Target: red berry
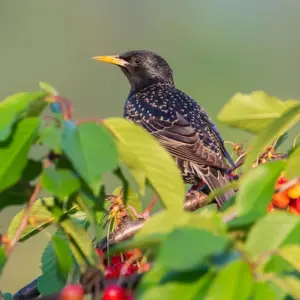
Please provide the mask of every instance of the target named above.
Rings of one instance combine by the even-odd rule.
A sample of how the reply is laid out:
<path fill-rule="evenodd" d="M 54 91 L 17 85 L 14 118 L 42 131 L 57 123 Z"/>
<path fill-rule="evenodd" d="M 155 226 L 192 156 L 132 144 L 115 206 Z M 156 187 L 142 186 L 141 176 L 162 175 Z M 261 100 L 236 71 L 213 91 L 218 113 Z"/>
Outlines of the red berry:
<path fill-rule="evenodd" d="M 115 268 L 111 266 L 106 266 L 108 267 L 105 267 L 104 273 L 105 279 L 113 279 L 118 277 L 119 274 L 120 273 L 116 272 Z"/>
<path fill-rule="evenodd" d="M 299 215 L 300 213 L 300 197 L 296 199 L 292 199 L 290 203 L 290 207 L 291 207 L 298 212 Z"/>
<path fill-rule="evenodd" d="M 272 200 L 272 204 L 277 207 L 283 209 L 288 207 L 290 200 L 291 200 L 287 194 L 287 192 L 279 192 L 274 194 L 273 195 Z"/>
<path fill-rule="evenodd" d="M 102 257 L 104 256 L 104 252 L 102 250 L 98 248 L 96 248 L 96 251 L 99 256 Z"/>
<path fill-rule="evenodd" d="M 132 264 L 128 266 L 129 267 L 125 269 L 124 264 L 120 264 L 120 267 L 118 264 L 119 270 L 120 275 L 125 276 L 129 276 L 135 273 L 138 269 L 139 268 L 135 265 L 132 265 Z"/>
<path fill-rule="evenodd" d="M 295 200 L 296 204 L 296 208 L 300 214 L 300 197 Z"/>
<path fill-rule="evenodd" d="M 267 207 L 267 212 L 270 212 L 274 210 L 274 205 L 273 207 L 272 201 Z"/>
<path fill-rule="evenodd" d="M 102 299 L 105 300 L 126 300 L 126 290 L 123 288 L 117 285 L 113 285 L 113 284 L 106 287 L 103 293 L 103 295 Z"/>
<path fill-rule="evenodd" d="M 149 263 L 145 263 L 141 266 L 141 270 L 144 272 L 146 272 L 150 269 L 151 265 Z"/>
<path fill-rule="evenodd" d="M 116 265 L 120 263 L 122 263 L 122 259 L 120 255 L 114 255 L 116 256 L 112 256 L 110 259 L 110 262 L 112 266 Z M 104 261 L 106 265 L 107 263 L 108 265 L 108 261 L 107 259 Z"/>
<path fill-rule="evenodd" d="M 128 259 L 134 255 L 135 255 L 137 259 L 141 257 L 142 255 L 141 251 L 137 248 L 135 248 L 135 249 L 127 251 L 125 254 L 125 255 L 127 258 Z"/>
<path fill-rule="evenodd" d="M 300 184 L 296 184 L 295 186 L 291 187 L 288 191 L 288 196 L 293 199 L 298 199 L 300 196 Z"/>
<path fill-rule="evenodd" d="M 283 176 L 281 176 L 277 181 L 278 184 L 283 184 L 287 182 L 287 178 L 286 178 Z"/>
<path fill-rule="evenodd" d="M 72 284 L 64 287 L 60 294 L 60 299 L 63 300 L 82 300 L 84 297 L 84 289 L 81 285 L 77 284 Z"/>
<path fill-rule="evenodd" d="M 290 205 L 289 208 L 289 212 L 294 215 L 299 215 L 299 213 L 297 209 L 292 205 Z"/>

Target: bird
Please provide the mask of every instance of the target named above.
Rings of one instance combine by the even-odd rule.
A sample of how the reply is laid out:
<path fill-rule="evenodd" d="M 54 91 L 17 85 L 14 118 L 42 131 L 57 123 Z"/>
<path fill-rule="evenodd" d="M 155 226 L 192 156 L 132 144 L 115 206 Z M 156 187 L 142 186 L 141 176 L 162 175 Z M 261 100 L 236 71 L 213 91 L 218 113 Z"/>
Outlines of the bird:
<path fill-rule="evenodd" d="M 171 155 L 177 164 L 184 182 L 192 185 L 192 189 L 199 187 L 203 182 L 207 184 L 210 191 L 224 186 L 229 183 L 228 170 L 235 164 L 226 149 L 220 133 L 202 106 L 191 97 L 175 87 L 173 71 L 165 59 L 155 52 L 144 50 L 132 50 L 117 55 L 95 56 L 91 59 L 112 64 L 119 66 L 129 81 L 130 89 L 128 96 L 125 102 L 123 117 L 141 126 L 156 138 L 159 142 Z M 223 194 L 215 198 L 218 206 L 220 207 L 235 194 L 231 188 Z"/>

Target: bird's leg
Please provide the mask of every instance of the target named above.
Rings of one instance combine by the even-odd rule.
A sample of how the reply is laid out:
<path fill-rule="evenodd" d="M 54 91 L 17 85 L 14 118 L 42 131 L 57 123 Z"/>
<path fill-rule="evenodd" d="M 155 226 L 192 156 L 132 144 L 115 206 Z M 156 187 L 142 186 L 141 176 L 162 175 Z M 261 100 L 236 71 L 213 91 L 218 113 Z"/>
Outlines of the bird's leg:
<path fill-rule="evenodd" d="M 139 214 L 136 210 L 135 208 L 130 205 L 131 206 L 128 206 L 131 210 L 134 216 L 135 216 L 140 219 L 145 219 L 145 220 L 150 218 L 150 212 L 158 199 L 158 197 L 156 196 L 154 196 L 149 205 L 145 210 L 143 213 Z"/>

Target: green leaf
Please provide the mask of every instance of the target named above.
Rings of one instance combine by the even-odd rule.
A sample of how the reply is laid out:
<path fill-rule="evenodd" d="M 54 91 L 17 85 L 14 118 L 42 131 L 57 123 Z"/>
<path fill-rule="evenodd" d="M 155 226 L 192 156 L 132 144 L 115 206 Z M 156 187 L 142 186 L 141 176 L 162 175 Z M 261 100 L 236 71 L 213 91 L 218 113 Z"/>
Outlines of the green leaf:
<path fill-rule="evenodd" d="M 215 235 L 212 233 L 204 230 L 193 228 L 180 228 L 175 230 L 166 238 L 161 247 L 158 258 L 160 263 L 167 268 L 178 271 L 188 271 L 197 268 L 202 263 L 204 259 L 215 254 L 217 254 L 223 251 L 229 243 L 228 239 L 224 237 Z M 188 248 L 187 245 L 193 245 Z"/>
<path fill-rule="evenodd" d="M 11 134 L 13 129 L 13 125 L 20 120 L 23 116 L 29 116 L 33 117 L 39 115 L 41 109 L 37 110 L 36 105 L 42 103 L 43 107 L 48 104 L 44 101 L 44 97 L 48 94 L 40 91 L 41 92 L 23 93 L 18 93 L 6 98 L 0 102 L 0 142 L 6 140 Z"/>
<path fill-rule="evenodd" d="M 0 245 L 0 275 L 1 273 L 1 272 L 5 264 L 7 259 L 4 247 Z"/>
<path fill-rule="evenodd" d="M 61 137 L 62 129 L 54 126 L 48 126 L 42 130 L 40 138 L 43 145 L 44 145 L 55 151 L 57 153 L 61 153 Z"/>
<path fill-rule="evenodd" d="M 54 220 L 54 218 L 52 215 L 43 204 L 42 199 L 37 199 L 33 205 L 30 211 L 29 218 L 35 221 L 34 223 L 26 227 L 21 236 L 19 241 L 21 242 L 26 240 L 33 235 L 39 232 L 43 229 L 52 224 Z M 14 236 L 16 232 L 19 227 L 21 220 L 24 214 L 24 208 L 19 213 L 15 215 L 10 224 L 8 230 L 7 234 L 10 239 Z M 53 198 L 44 198 L 47 204 L 53 203 Z"/>
<path fill-rule="evenodd" d="M 275 119 L 269 124 L 251 141 L 250 146 L 250 151 L 246 157 L 244 165 L 244 170 L 248 170 L 260 154 L 265 151 L 266 147 L 268 146 L 295 124 L 299 121 L 300 115 L 300 103 L 295 105 L 291 108 L 282 114 L 279 118 Z"/>
<path fill-rule="evenodd" d="M 130 187 L 129 187 L 128 191 L 126 207 L 129 205 L 133 206 L 137 211 L 137 212 L 141 212 L 142 210 L 142 203 L 140 198 L 138 194 Z M 118 196 L 120 195 L 121 189 L 124 187 L 120 186 L 116 188 L 115 189 L 112 193 L 113 195 Z"/>
<path fill-rule="evenodd" d="M 283 300 L 285 295 L 278 287 L 266 282 L 256 282 L 253 287 L 252 298 L 249 299 L 258 300 Z"/>
<path fill-rule="evenodd" d="M 215 300 L 220 300 L 218 299 L 226 300 L 230 300 L 235 299 L 244 300 L 242 299 L 248 300 L 251 293 L 253 282 L 252 276 L 249 264 L 241 260 L 237 260 L 227 265 L 223 268 L 220 271 L 211 285 L 209 290 L 206 296 L 206 299 Z"/>
<path fill-rule="evenodd" d="M 137 299 L 140 299 L 142 293 L 143 294 L 148 289 L 152 289 L 152 287 L 157 286 L 158 286 L 160 282 L 164 275 L 168 272 L 161 264 L 155 263 L 150 269 L 149 271 L 145 273 L 140 282 L 136 288 L 135 294 L 137 297 Z"/>
<path fill-rule="evenodd" d="M 109 118 L 104 121 L 104 123 L 112 132 L 118 141 L 118 147 L 121 159 L 127 166 L 130 170 L 134 169 L 133 176 L 137 178 L 137 174 L 141 174 L 142 178 L 139 182 L 144 182 L 144 175 L 145 175 L 159 196 L 167 210 L 176 211 L 183 210 L 183 202 L 185 194 L 185 188 L 179 170 L 170 154 L 161 146 L 157 140 L 141 127 L 127 120 L 119 118 Z M 131 159 L 128 158 L 128 153 L 131 153 Z"/>
<path fill-rule="evenodd" d="M 207 299 L 204 296 L 210 284 L 213 279 L 214 275 L 213 273 L 209 273 L 201 277 L 197 276 L 195 280 L 190 280 L 190 276 L 186 276 L 185 280 L 179 281 L 174 281 L 168 282 L 164 284 L 157 285 L 150 288 L 137 299 L 146 300 L 155 300 L 159 299 L 170 300 L 182 300 L 180 299 L 188 300 Z"/>
<path fill-rule="evenodd" d="M 40 175 L 42 168 L 42 164 L 40 161 L 36 161 L 29 159 L 25 168 L 23 171 L 21 179 L 15 184 L 6 189 L 0 193 L 0 212 L 4 208 L 8 206 L 19 205 L 27 203 L 33 191 L 33 186 L 28 182 L 36 179 Z"/>
<path fill-rule="evenodd" d="M 39 85 L 41 89 L 52 95 L 56 96 L 58 95 L 58 91 L 52 86 L 49 84 L 45 82 L 41 81 L 40 83 L 39 81 Z"/>
<path fill-rule="evenodd" d="M 39 277 L 37 287 L 41 295 L 53 294 L 52 293 L 58 292 L 64 287 L 66 283 L 66 279 L 60 273 L 58 266 L 56 262 L 56 255 L 55 250 L 51 241 L 50 241 L 46 247 L 42 255 L 41 260 L 41 267 L 42 275 Z M 53 235 L 61 238 L 65 237 L 63 232 L 58 231 Z M 76 271 L 77 279 L 79 276 L 79 271 L 73 262 L 74 271 Z M 70 248 L 67 256 L 72 258 L 72 254 Z M 66 258 L 67 260 L 70 258 Z"/>
<path fill-rule="evenodd" d="M 292 276 L 285 276 L 283 277 L 275 277 L 271 279 L 272 282 L 278 286 L 284 291 L 286 292 L 294 298 L 292 299 L 300 299 L 300 280 L 299 280 Z"/>
<path fill-rule="evenodd" d="M 72 171 L 67 169 L 56 169 L 52 166 L 47 168 L 43 170 L 43 173 L 41 179 L 41 185 L 46 189 L 53 193 L 56 196 L 62 200 L 69 196 L 75 192 L 80 188 L 80 183 L 78 178 L 76 178 Z"/>
<path fill-rule="evenodd" d="M 263 164 L 253 169 L 252 169 L 241 178 L 239 186 L 239 191 L 237 192 L 236 203 L 240 214 L 246 214 L 254 211 L 262 214 L 266 213 L 266 209 L 274 192 L 274 187 L 277 179 L 281 173 L 285 165 L 285 161 L 275 161 L 267 164 Z"/>
<path fill-rule="evenodd" d="M 10 293 L 4 293 L 3 296 L 3 300 L 13 300 L 13 295 Z M 0 299 L 1 297 L 1 290 L 0 292 Z"/>
<path fill-rule="evenodd" d="M 73 261 L 71 253 L 67 242 L 66 239 L 58 235 L 53 235 L 52 238 L 52 245 L 56 255 L 56 258 L 57 264 L 61 274 L 63 275 L 66 280 L 73 265 Z"/>
<path fill-rule="evenodd" d="M 117 150 L 112 137 L 104 126 L 93 123 L 85 123 L 78 126 L 66 121 L 64 125 L 62 137 L 62 147 L 66 155 L 70 160 L 75 169 L 90 186 L 94 186 L 100 180 L 101 176 L 104 172 L 112 170 L 117 167 L 118 159 Z"/>
<path fill-rule="evenodd" d="M 119 148 L 119 153 L 121 160 L 125 165 L 128 169 L 134 180 L 138 186 L 139 187 L 139 191 L 141 195 L 145 195 L 146 183 L 147 175 L 146 177 L 146 172 L 141 162 L 137 158 L 133 152 L 131 152 L 130 148 L 122 145 L 120 144 L 118 148 Z"/>
<path fill-rule="evenodd" d="M 61 221 L 59 225 L 61 226 L 65 233 L 67 238 L 70 243 L 70 246 L 75 259 L 81 270 L 85 270 L 87 265 L 92 265 L 90 266 L 96 265 L 97 262 L 94 249 L 93 250 L 92 242 L 87 233 L 82 227 L 70 219 L 66 219 Z"/>
<path fill-rule="evenodd" d="M 1 192 L 0 195 L 0 211 L 7 206 L 20 205 L 28 202 L 28 200 L 32 194 L 33 190 L 32 186 L 26 182 L 17 182 L 17 183 Z"/>
<path fill-rule="evenodd" d="M 179 212 L 175 213 L 170 211 L 163 211 L 158 213 L 157 213 L 147 220 L 142 228 L 136 233 L 135 237 L 140 237 L 150 235 L 154 233 L 158 234 L 161 233 L 169 233 L 177 228 L 184 227 L 204 229 L 212 232 L 216 234 L 224 234 L 226 226 L 225 225 L 218 214 L 212 211 L 203 211 L 198 214 L 193 214 L 189 212 Z"/>
<path fill-rule="evenodd" d="M 274 251 L 280 247 L 289 237 L 293 232 L 296 228 L 298 231 L 297 235 L 299 236 L 299 231 L 300 217 L 292 215 L 287 212 L 279 212 L 275 211 L 270 214 L 268 214 L 256 223 L 252 228 L 250 232 L 246 243 L 246 247 L 248 251 L 249 256 L 253 259 L 258 259 L 262 255 L 268 252 Z M 300 243 L 300 236 L 298 239 Z"/>
<path fill-rule="evenodd" d="M 256 91 L 250 94 L 243 94 L 239 93 L 235 94 L 223 108 L 217 117 L 219 121 L 230 126 L 242 129 L 252 133 L 258 133 L 265 128 L 275 119 L 280 117 L 284 112 L 298 104 L 299 106 L 299 101 L 293 100 L 281 101 L 280 99 L 268 95 L 262 91 Z"/>
<path fill-rule="evenodd" d="M 149 235 L 140 237 L 138 236 L 133 239 L 129 240 L 126 240 L 116 244 L 112 245 L 110 249 L 110 255 L 116 253 L 124 252 L 135 248 L 144 249 L 149 250 L 150 248 L 154 248 L 158 246 L 165 240 L 166 236 L 166 234 L 158 233 L 154 233 Z"/>
<path fill-rule="evenodd" d="M 26 166 L 23 172 L 22 176 L 22 180 L 29 181 L 35 180 L 41 173 L 42 171 L 42 163 L 41 161 L 37 161 L 29 158 Z"/>
<path fill-rule="evenodd" d="M 295 177 L 300 176 L 300 145 L 299 145 L 295 148 L 294 148 L 287 161 L 286 167 L 285 170 L 285 174 L 288 179 L 292 179 Z"/>
<path fill-rule="evenodd" d="M 251 211 L 250 213 L 245 214 L 241 216 L 239 216 L 228 222 L 227 223 L 228 229 L 229 231 L 244 230 L 248 230 L 256 221 L 262 217 L 262 214 L 259 212 L 255 211 Z"/>
<path fill-rule="evenodd" d="M 300 271 L 300 245 L 293 244 L 295 245 L 287 245 L 280 249 L 279 250 L 278 254 L 284 259 L 288 262 L 298 271 Z"/>
<path fill-rule="evenodd" d="M 21 177 L 23 171 L 26 165 L 28 158 L 28 153 L 32 145 L 35 140 L 39 123 L 39 118 L 29 118 L 23 120 L 19 122 L 15 130 L 12 138 L 4 142 L 0 143 L 0 163 L 1 167 L 0 172 L 0 191 L 2 191 L 6 188 L 16 183 Z"/>

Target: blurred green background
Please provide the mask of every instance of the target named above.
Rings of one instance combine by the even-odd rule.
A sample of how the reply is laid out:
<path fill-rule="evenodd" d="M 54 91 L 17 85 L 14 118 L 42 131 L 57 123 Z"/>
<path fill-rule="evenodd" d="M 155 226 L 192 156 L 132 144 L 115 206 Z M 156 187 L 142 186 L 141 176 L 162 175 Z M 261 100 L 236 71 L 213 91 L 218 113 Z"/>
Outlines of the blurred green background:
<path fill-rule="evenodd" d="M 174 71 L 177 86 L 199 101 L 203 105 L 214 120 L 222 105 L 236 92 L 246 93 L 259 89 L 282 98 L 300 98 L 299 73 L 300 75 L 299 1 L 263 0 L 242 1 L 236 0 L 196 0 L 182 1 L 178 0 L 150 1 L 117 0 L 113 1 L 91 0 L 54 0 L 48 1 L 29 0 L 25 1 L 0 1 L 0 99 L 15 92 L 36 90 L 40 80 L 48 82 L 56 87 L 60 93 L 73 101 L 75 108 L 75 117 L 110 116 L 121 116 L 124 102 L 129 88 L 125 77 L 116 67 L 93 61 L 89 58 L 96 55 L 113 54 L 135 49 L 149 49 L 157 52 L 167 59 Z M 50 234 L 48 231 L 18 247 L 7 266 L 0 281 L 0 290 L 14 292 L 39 274 L 40 255 Z M 218 125 L 225 139 L 240 142 L 246 141 L 249 136 L 239 131 Z M 17 207 L 0 212 L 0 232 L 4 232 L 11 217 L 21 208 Z"/>

